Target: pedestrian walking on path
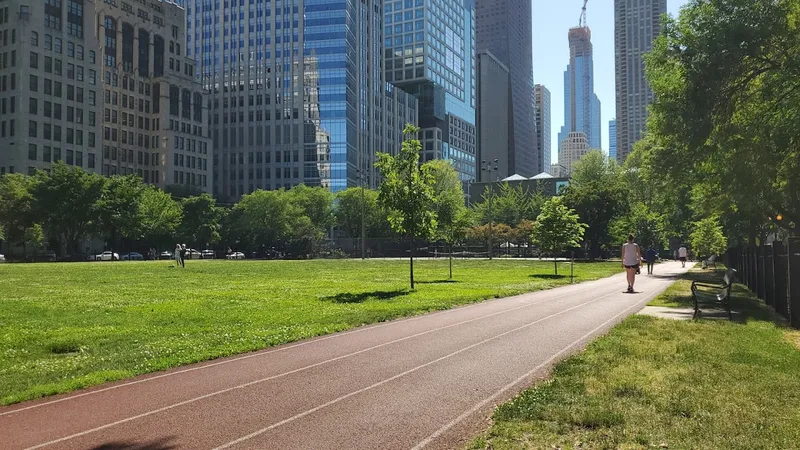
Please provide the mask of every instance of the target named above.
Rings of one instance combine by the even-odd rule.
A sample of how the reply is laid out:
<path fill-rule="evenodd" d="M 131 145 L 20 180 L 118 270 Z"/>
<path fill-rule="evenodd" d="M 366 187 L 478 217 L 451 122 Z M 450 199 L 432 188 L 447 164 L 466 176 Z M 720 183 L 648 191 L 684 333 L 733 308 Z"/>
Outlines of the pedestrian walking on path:
<path fill-rule="evenodd" d="M 681 262 L 682 266 L 682 268 L 685 268 L 685 264 L 687 260 L 688 255 L 688 251 L 685 246 L 685 245 L 682 244 L 678 251 L 678 258 Z"/>
<path fill-rule="evenodd" d="M 628 286 L 627 293 L 633 293 L 636 273 L 639 268 L 642 258 L 641 251 L 638 245 L 634 241 L 634 237 L 632 234 L 628 236 L 628 242 L 622 246 L 622 255 L 623 267 L 626 269 Z"/>
<path fill-rule="evenodd" d="M 645 257 L 646 263 L 647 261 L 647 266 L 648 274 L 653 274 L 654 263 L 656 262 L 657 258 L 657 252 L 651 245 L 646 252 Z"/>

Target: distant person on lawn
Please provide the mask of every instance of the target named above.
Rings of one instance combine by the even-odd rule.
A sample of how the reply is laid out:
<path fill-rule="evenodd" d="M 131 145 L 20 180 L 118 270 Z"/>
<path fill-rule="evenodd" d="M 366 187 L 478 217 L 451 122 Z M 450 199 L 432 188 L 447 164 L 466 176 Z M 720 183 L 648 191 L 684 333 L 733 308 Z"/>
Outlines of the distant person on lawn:
<path fill-rule="evenodd" d="M 678 251 L 678 258 L 681 262 L 683 267 L 685 268 L 685 264 L 687 260 L 688 255 L 688 251 L 685 245 L 681 245 L 681 246 Z"/>
<path fill-rule="evenodd" d="M 181 245 L 180 244 L 176 244 L 176 248 L 175 248 L 173 256 L 175 260 L 178 267 L 182 267 L 181 249 Z"/>
<path fill-rule="evenodd" d="M 628 285 L 627 293 L 633 293 L 636 273 L 639 268 L 642 258 L 640 247 L 634 241 L 634 237 L 632 234 L 628 236 L 628 242 L 622 246 L 622 266 L 626 269 Z"/>
<path fill-rule="evenodd" d="M 657 258 L 657 252 L 651 245 L 646 252 L 645 257 L 647 264 L 648 274 L 653 274 L 654 263 L 656 262 Z"/>
<path fill-rule="evenodd" d="M 187 251 L 186 246 L 187 245 L 183 244 L 181 246 L 180 256 L 181 262 L 182 267 L 185 267 L 185 260 Z"/>

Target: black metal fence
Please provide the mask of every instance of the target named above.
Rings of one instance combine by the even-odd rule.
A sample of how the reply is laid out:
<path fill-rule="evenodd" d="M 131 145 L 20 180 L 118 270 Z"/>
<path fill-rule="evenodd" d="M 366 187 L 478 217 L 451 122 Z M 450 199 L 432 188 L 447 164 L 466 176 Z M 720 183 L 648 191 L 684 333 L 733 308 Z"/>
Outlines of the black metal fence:
<path fill-rule="evenodd" d="M 769 245 L 735 248 L 728 251 L 728 265 L 738 270 L 739 280 L 755 293 L 778 313 L 788 319 L 792 327 L 800 329 L 800 235 L 788 239 L 787 243 L 777 241 Z"/>

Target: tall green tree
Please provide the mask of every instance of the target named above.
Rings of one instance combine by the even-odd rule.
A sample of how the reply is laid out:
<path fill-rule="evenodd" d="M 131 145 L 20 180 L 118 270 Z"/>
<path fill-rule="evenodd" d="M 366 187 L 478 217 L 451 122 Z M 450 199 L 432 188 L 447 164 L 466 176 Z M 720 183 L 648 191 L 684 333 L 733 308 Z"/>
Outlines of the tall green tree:
<path fill-rule="evenodd" d="M 337 193 L 334 211 L 336 223 L 349 237 L 356 239 L 361 237 L 362 204 L 364 213 L 365 229 L 368 238 L 385 238 L 393 235 L 386 211 L 380 208 L 377 201 L 379 192 L 367 188 L 362 191 L 362 187 L 351 187 Z"/>
<path fill-rule="evenodd" d="M 216 201 L 208 192 L 197 196 L 192 196 L 184 198 L 181 202 L 181 207 L 183 211 L 183 216 L 178 229 L 178 235 L 181 240 L 195 246 L 206 247 L 218 243 L 221 238 L 222 217 L 224 213 L 223 209 L 217 206 Z"/>
<path fill-rule="evenodd" d="M 172 199 L 171 195 L 154 187 L 147 187 L 142 193 L 138 205 L 139 215 L 141 222 L 141 238 L 150 244 L 162 249 L 174 247 L 175 232 L 182 220 L 183 214 L 181 204 Z"/>
<path fill-rule="evenodd" d="M 420 238 L 430 238 L 435 232 L 437 225 L 436 213 L 433 208 L 435 204 L 433 189 L 433 179 L 430 168 L 421 169 L 419 165 L 420 152 L 422 148 L 420 141 L 416 138 L 420 129 L 410 124 L 403 129 L 406 138 L 399 153 L 395 156 L 385 153 L 378 153 L 378 160 L 375 165 L 381 172 L 383 179 L 379 189 L 378 203 L 389 212 L 389 221 L 394 230 L 408 239 L 410 250 L 410 286 L 414 290 L 414 277 L 413 264 L 415 241 Z"/>
<path fill-rule="evenodd" d="M 620 182 L 619 169 L 615 162 L 611 161 L 600 151 L 592 151 L 585 155 L 577 162 L 571 179 L 564 196 L 564 204 L 573 209 L 577 212 L 582 222 L 588 225 L 584 236 L 586 245 L 590 258 L 600 257 L 602 249 L 610 244 L 611 239 L 610 224 L 617 217 L 625 213 L 627 203 L 624 190 Z"/>
<path fill-rule="evenodd" d="M 546 201 L 533 229 L 532 236 L 532 241 L 540 248 L 541 252 L 554 258 L 555 275 L 558 274 L 557 257 L 568 249 L 579 247 L 587 225 L 579 222 L 579 217 L 575 211 L 564 205 L 561 197 L 555 197 Z"/>
<path fill-rule="evenodd" d="M 112 252 L 118 249 L 122 238 L 136 240 L 141 237 L 141 218 L 138 204 L 142 194 L 146 188 L 139 176 L 131 175 L 123 176 L 117 175 L 107 179 L 103 186 L 101 195 L 96 205 L 97 220 L 94 222 L 97 229 L 108 241 Z"/>
<path fill-rule="evenodd" d="M 722 227 L 716 217 L 708 217 L 694 223 L 694 230 L 691 235 L 690 242 L 694 253 L 698 256 L 705 259 L 714 256 L 722 255 L 727 249 L 727 240 L 724 235 Z"/>
<path fill-rule="evenodd" d="M 479 215 L 481 223 L 488 223 L 491 217 L 495 223 L 502 223 L 515 228 L 522 220 L 534 221 L 538 215 L 545 200 L 540 188 L 529 189 L 521 184 L 513 185 L 506 182 L 499 185 L 499 189 L 485 189 L 481 201 L 474 204 L 473 207 Z M 492 201 L 491 212 L 489 206 L 489 195 L 493 196 Z"/>
<path fill-rule="evenodd" d="M 434 160 L 424 163 L 423 170 L 427 170 L 431 173 L 434 202 L 434 208 L 437 219 L 437 227 L 435 233 L 436 238 L 447 243 L 449 250 L 449 276 L 452 280 L 453 260 L 453 245 L 462 242 L 466 235 L 466 230 L 471 224 L 471 216 L 466 207 L 462 183 L 457 172 L 449 161 L 441 160 Z"/>
<path fill-rule="evenodd" d="M 100 222 L 99 205 L 102 198 L 106 180 L 98 174 L 88 173 L 79 168 L 71 167 L 59 162 L 53 165 L 49 174 L 41 171 L 34 176 L 35 180 L 33 194 L 36 199 L 35 208 L 35 214 L 42 219 L 44 227 L 48 234 L 60 237 L 66 245 L 68 251 L 79 253 L 81 241 L 90 233 L 97 228 Z"/>
<path fill-rule="evenodd" d="M 287 192 L 292 202 L 301 208 L 310 220 L 314 227 L 324 231 L 334 224 L 333 203 L 334 196 L 328 189 L 320 187 L 309 187 L 304 184 L 300 184 L 293 187 Z"/>
<path fill-rule="evenodd" d="M 9 252 L 12 253 L 14 244 L 23 243 L 25 232 L 34 222 L 34 197 L 32 193 L 34 183 L 33 179 L 22 174 L 6 174 L 0 177 L 0 227 L 4 232 L 5 238 L 9 243 Z"/>

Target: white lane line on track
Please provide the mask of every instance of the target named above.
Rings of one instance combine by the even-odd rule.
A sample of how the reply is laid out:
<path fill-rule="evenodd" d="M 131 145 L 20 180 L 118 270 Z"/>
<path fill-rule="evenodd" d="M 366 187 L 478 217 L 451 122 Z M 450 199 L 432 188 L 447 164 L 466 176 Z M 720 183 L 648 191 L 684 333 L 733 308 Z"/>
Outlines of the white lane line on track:
<path fill-rule="evenodd" d="M 335 399 L 318 406 L 256 431 L 240 438 L 217 447 L 213 450 L 222 450 L 233 446 L 258 436 L 272 429 L 276 428 L 330 406 L 351 397 L 375 388 L 434 364 L 486 343 L 515 332 L 529 327 L 549 319 L 598 301 L 606 297 L 618 294 L 614 292 L 550 315 L 538 320 L 491 337 L 479 342 L 468 346 L 444 356 L 400 373 L 391 377 L 366 387 L 341 396 Z"/>
<path fill-rule="evenodd" d="M 631 306 L 573 342 L 554 355 L 549 359 L 515 380 L 506 385 L 489 397 L 480 402 L 473 407 L 442 427 L 412 448 L 412 450 L 421 450 L 454 426 L 474 414 L 490 402 L 493 401 L 507 391 L 518 385 L 555 361 L 574 347 L 589 338 L 594 334 L 630 311 L 647 303 L 658 294 L 652 294 L 645 299 Z"/>
<path fill-rule="evenodd" d="M 344 355 L 316 363 L 300 368 L 217 391 L 133 416 L 77 433 L 26 448 L 28 450 L 33 450 L 62 442 L 136 420 L 152 415 L 212 397 L 293 374 L 380 348 L 435 332 L 492 317 L 543 303 L 561 297 L 559 295 L 523 303 L 523 305 L 441 327 L 429 330 L 380 344 Z M 592 288 L 576 291 L 581 292 Z M 589 303 L 582 303 L 581 306 Z M 607 295 L 613 295 L 615 292 Z"/>
<path fill-rule="evenodd" d="M 373 324 L 320 337 L 292 344 L 287 344 L 282 347 L 270 350 L 265 350 L 195 367 L 186 368 L 138 380 L 126 382 L 107 387 L 69 396 L 16 409 L 0 412 L 0 417 L 63 402 L 122 388 L 149 382 L 190 372 L 202 370 L 248 359 L 266 356 L 274 353 L 281 352 L 299 347 L 389 326 L 406 323 L 430 317 L 477 307 L 491 301 L 501 300 L 500 298 L 485 301 L 434 312 L 422 314 L 413 317 L 401 318 L 377 324 Z M 531 302 L 525 301 L 526 304 L 537 304 L 544 301 L 559 298 L 565 293 L 559 295 Z M 526 293 L 502 299 L 506 300 L 544 292 L 546 290 Z M 585 283 L 580 283 L 576 285 L 569 285 L 553 289 L 566 290 L 573 287 L 579 287 Z M 569 295 L 594 289 L 590 287 L 576 290 Z M 588 282 L 603 281 L 620 276 L 617 274 L 607 278 Z"/>

